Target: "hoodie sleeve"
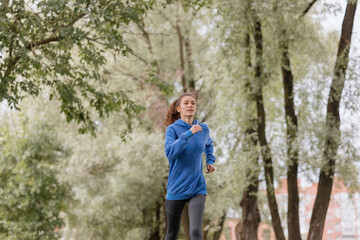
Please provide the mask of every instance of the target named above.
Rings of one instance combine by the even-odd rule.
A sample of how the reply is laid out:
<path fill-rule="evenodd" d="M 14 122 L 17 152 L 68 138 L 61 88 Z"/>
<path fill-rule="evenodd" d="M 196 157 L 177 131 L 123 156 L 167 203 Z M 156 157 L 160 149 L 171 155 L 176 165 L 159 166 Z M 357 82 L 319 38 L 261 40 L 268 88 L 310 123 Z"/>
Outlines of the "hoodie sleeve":
<path fill-rule="evenodd" d="M 216 157 L 213 154 L 214 151 L 213 146 L 213 140 L 209 137 L 211 136 L 209 136 L 205 144 L 204 152 L 206 157 L 206 164 L 210 164 L 213 165 L 215 161 Z"/>
<path fill-rule="evenodd" d="M 179 155 L 186 147 L 189 142 L 189 140 L 193 135 L 193 133 L 189 130 L 181 134 L 179 138 L 177 140 L 174 130 L 170 127 L 169 126 L 166 130 L 165 137 L 165 151 L 166 157 L 170 160 L 176 159 Z"/>

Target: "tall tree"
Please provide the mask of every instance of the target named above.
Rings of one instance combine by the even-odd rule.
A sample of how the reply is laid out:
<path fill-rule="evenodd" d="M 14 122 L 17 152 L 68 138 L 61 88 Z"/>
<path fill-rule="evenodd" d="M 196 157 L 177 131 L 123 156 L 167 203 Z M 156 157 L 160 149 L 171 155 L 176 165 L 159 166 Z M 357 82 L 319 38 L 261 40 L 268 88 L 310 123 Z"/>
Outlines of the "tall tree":
<path fill-rule="evenodd" d="M 357 4 L 357 0 L 348 0 L 345 15 L 343 21 L 341 35 L 339 43 L 333 78 L 331 85 L 327 105 L 325 147 L 323 152 L 322 161 L 322 166 L 320 170 L 319 181 L 315 202 L 311 218 L 308 239 L 311 240 L 318 240 L 322 239 L 323 232 L 327 210 L 329 205 L 335 171 L 335 166 L 338 148 L 340 144 L 340 119 L 339 110 L 341 97 L 345 81 L 347 67 L 349 59 L 349 52 L 351 44 L 351 38 L 353 30 L 354 18 Z"/>
<path fill-rule="evenodd" d="M 260 144 L 261 148 L 261 155 L 264 162 L 264 169 L 266 185 L 266 192 L 270 210 L 271 216 L 272 224 L 277 240 L 285 240 L 285 237 L 280 218 L 277 201 L 275 195 L 273 164 L 270 150 L 270 146 L 268 145 L 265 133 L 265 128 L 266 118 L 264 106 L 264 100 L 262 90 L 264 77 L 263 74 L 263 39 L 260 20 L 255 16 L 254 19 L 254 27 L 255 53 L 255 88 L 254 92 L 257 109 L 257 125 L 258 140 Z"/>
<path fill-rule="evenodd" d="M 285 119 L 286 124 L 287 146 L 287 179 L 288 201 L 287 217 L 288 235 L 290 239 L 301 240 L 299 216 L 299 201 L 298 178 L 298 174 L 299 156 L 298 149 L 296 145 L 296 141 L 298 129 L 298 120 L 295 112 L 294 95 L 294 78 L 291 67 L 291 63 L 289 53 L 289 37 L 285 28 L 283 28 L 281 33 L 282 33 L 280 40 L 281 62 L 281 70 L 283 83 L 284 95 Z M 301 18 L 308 12 L 316 1 L 316 0 L 310 3 L 302 13 Z M 283 21 L 285 23 L 284 18 Z"/>
<path fill-rule="evenodd" d="M 295 114 L 294 93 L 293 89 L 294 87 L 294 82 L 289 55 L 289 48 L 286 34 L 284 31 L 281 41 L 282 43 L 280 47 L 282 52 L 281 63 L 281 70 L 283 78 L 284 98 L 287 141 L 287 156 L 288 160 L 287 165 L 288 165 L 287 176 L 288 204 L 288 213 L 287 217 L 288 231 L 288 235 L 290 239 L 299 240 L 301 239 L 299 216 L 299 202 L 298 177 L 298 171 L 299 159 L 297 146 L 295 145 L 298 128 L 298 124 L 297 115 Z"/>
<path fill-rule="evenodd" d="M 289 49 L 289 37 L 286 29 L 284 27 L 281 31 L 280 46 L 279 46 L 281 53 L 281 70 L 283 83 L 284 95 L 285 119 L 286 124 L 287 146 L 287 180 L 288 200 L 287 219 L 289 239 L 301 240 L 299 213 L 299 201 L 298 178 L 299 155 L 299 151 L 296 145 L 296 141 L 298 130 L 298 119 L 295 112 L 294 93 L 294 76 L 292 72 Z M 310 11 L 311 7 L 315 4 L 316 0 L 314 0 L 309 3 L 301 14 L 300 18 L 305 16 Z M 274 13 L 283 16 L 278 10 Z M 287 26 L 285 24 L 286 20 L 282 19 L 283 23 L 283 26 Z"/>
<path fill-rule="evenodd" d="M 259 175 L 259 166 L 258 160 L 259 156 L 256 149 L 258 142 L 257 140 L 256 117 L 252 114 L 255 107 L 253 103 L 255 99 L 253 87 L 250 81 L 251 77 L 248 77 L 244 87 L 244 94 L 247 95 L 247 108 L 249 109 L 246 121 L 248 127 L 244 134 L 244 143 L 242 144 L 250 163 L 247 165 L 246 172 L 246 183 L 247 185 L 244 190 L 240 205 L 242 209 L 242 220 L 239 224 L 238 232 L 235 234 L 239 236 L 238 240 L 248 240 L 252 239 L 256 240 L 258 235 L 258 227 L 261 220 L 257 197 L 259 181 L 258 179 Z M 248 32 L 245 37 L 245 63 L 248 68 L 248 73 L 250 76 L 252 72 L 251 55 L 250 33 Z"/>

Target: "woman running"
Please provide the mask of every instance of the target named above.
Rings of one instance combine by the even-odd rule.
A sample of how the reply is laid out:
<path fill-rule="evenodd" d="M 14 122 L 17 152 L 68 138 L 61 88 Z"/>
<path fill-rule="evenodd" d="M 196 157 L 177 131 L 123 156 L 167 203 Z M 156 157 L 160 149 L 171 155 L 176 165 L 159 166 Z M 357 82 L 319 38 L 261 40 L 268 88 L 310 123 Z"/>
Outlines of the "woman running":
<path fill-rule="evenodd" d="M 216 158 L 213 154 L 213 141 L 210 137 L 208 126 L 194 119 L 197 108 L 195 97 L 189 93 L 183 94 L 169 106 L 166 116 L 165 123 L 167 127 L 165 137 L 165 152 L 169 162 L 170 168 L 167 186 L 167 193 L 165 203 L 167 218 L 167 231 L 165 240 L 176 240 L 179 231 L 182 211 L 188 201 L 189 218 L 190 224 L 190 236 L 191 240 L 202 240 L 202 222 L 207 190 L 205 179 L 202 170 L 203 163 L 202 158 L 202 152 L 206 154 L 207 174 L 215 171 L 214 163 Z"/>

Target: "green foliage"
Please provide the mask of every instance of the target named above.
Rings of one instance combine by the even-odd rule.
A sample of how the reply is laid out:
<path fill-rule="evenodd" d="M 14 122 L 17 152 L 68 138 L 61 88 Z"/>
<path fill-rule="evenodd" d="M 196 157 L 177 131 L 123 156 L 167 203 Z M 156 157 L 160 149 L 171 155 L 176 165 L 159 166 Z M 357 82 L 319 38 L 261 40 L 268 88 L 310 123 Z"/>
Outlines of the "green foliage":
<path fill-rule="evenodd" d="M 102 80 L 99 70 L 107 61 L 105 53 L 109 51 L 116 56 L 132 54 L 132 49 L 125 43 L 122 30 L 130 23 L 138 21 L 154 4 L 154 0 L 134 0 L 125 2 L 120 0 L 100 1 L 81 0 L 75 1 L 44 0 L 40 1 L 2 1 L 0 8 L 0 80 L 0 101 L 6 100 L 11 107 L 18 109 L 19 101 L 28 95 L 37 96 L 46 87 L 51 89 L 50 98 L 55 97 L 61 101 L 61 110 L 65 115 L 68 122 L 74 120 L 84 125 L 80 128 L 80 132 L 95 132 L 95 125 L 89 113 L 88 106 L 95 109 L 103 117 L 114 111 L 123 111 L 130 115 L 139 113 L 141 108 L 130 99 L 125 91 L 107 91 L 100 87 Z"/>
<path fill-rule="evenodd" d="M 65 200 L 69 189 L 63 184 L 58 181 L 57 174 L 56 163 L 66 155 L 52 130 L 52 128 L 45 124 L 32 125 L 24 124 L 23 128 L 16 134 L 4 129 L 0 129 L 0 170 L 1 174 L 0 189 L 0 238 L 8 240 L 22 239 L 27 240 L 56 239 L 60 238 L 59 229 L 64 226 L 64 221 L 60 215 L 62 211 L 66 210 Z"/>
<path fill-rule="evenodd" d="M 110 239 L 132 239 L 128 236 L 148 235 L 153 226 L 156 205 L 162 198 L 164 191 L 163 182 L 166 176 L 167 165 L 162 143 L 163 135 L 158 132 L 149 133 L 140 126 L 136 126 L 136 130 L 132 131 L 125 143 L 109 129 L 105 127 L 100 131 L 97 138 L 89 138 L 85 136 L 76 137 L 73 148 L 74 154 L 61 165 L 65 167 L 61 177 L 71 185 L 75 196 L 67 218 L 67 228 L 63 230 L 66 238 L 103 240 Z"/>
<path fill-rule="evenodd" d="M 19 106 L 30 121 L 45 121 L 53 125 L 63 145 L 71 149 L 72 153 L 60 162 L 60 179 L 70 185 L 75 198 L 68 202 L 65 223 L 53 224 L 51 230 L 59 227 L 64 239 L 149 239 L 150 234 L 165 221 L 163 205 L 160 212 L 160 224 L 155 222 L 157 204 L 164 204 L 165 187 L 168 163 L 164 154 L 163 114 L 170 101 L 184 90 L 180 80 L 184 73 L 187 80 L 193 79 L 195 88 L 199 93 L 197 119 L 208 122 L 215 145 L 217 160 L 215 164 L 217 171 L 211 174 L 205 174 L 209 192 L 204 219 L 211 221 L 206 228 L 213 232 L 218 228 L 218 220 L 229 208 L 238 210 L 244 187 L 249 184 L 246 174 L 258 174 L 263 189 L 262 166 L 255 166 L 251 159 L 259 154 L 259 148 L 247 149 L 244 133 L 256 115 L 256 108 L 246 83 L 254 80 L 254 73 L 245 63 L 245 33 L 253 28 L 245 16 L 250 14 L 244 1 L 219 1 L 216 10 L 206 8 L 212 1 L 170 1 L 157 5 L 150 1 L 53 1 L 12 2 L 11 13 L 5 4 L 1 5 L 1 75 L 13 65 L 7 78 L 2 78 L 0 92 L 11 106 Z M 307 17 L 293 21 L 294 15 L 299 15 L 304 3 L 296 0 L 293 5 L 287 1 L 251 1 L 263 24 L 265 78 L 263 83 L 266 115 L 267 135 L 274 156 L 275 178 L 285 176 L 286 162 L 286 138 L 280 60 L 281 29 L 286 29 L 295 84 L 295 101 L 299 122 L 298 146 L 303 175 L 315 176 L 307 168 L 317 171 L 322 147 L 325 93 L 332 71 L 337 35 L 328 36 L 323 34 L 319 25 Z M 357 176 L 354 162 L 355 150 L 349 133 L 344 138 L 338 172 L 348 176 L 348 184 L 356 182 Z M 182 40 L 190 42 L 191 58 L 184 46 L 184 69 L 180 69 L 179 35 L 176 26 L 181 30 Z M 18 168 L 25 172 L 33 165 L 12 165 L 2 161 L 2 169 L 14 175 Z M 6 140 L 2 145 L 20 152 L 20 144 Z M 97 131 L 97 138 L 76 134 L 78 124 L 82 124 L 80 131 L 84 133 Z M 44 147 L 51 142 L 46 134 L 37 140 Z M 19 102 L 27 93 L 38 97 Z M 265 195 L 259 194 L 260 207 L 266 203 Z M 14 202 L 26 201 L 20 196 L 13 196 Z M 25 47 L 31 42 L 38 42 L 31 50 Z M 262 220 L 271 220 L 265 209 Z M 7 138 L 12 134 L 3 132 L 3 139 Z M 250 63 L 255 61 L 253 49 Z M 6 185 L 6 189 L 14 190 L 14 186 Z M 24 180 L 23 186 L 27 187 L 28 178 Z M 65 114 L 59 117 L 58 108 Z M 13 55 L 9 59 L 11 43 Z M 249 43 L 254 47 L 252 35 Z M 50 41 L 40 45 L 43 39 Z M 9 26 L 15 26 L 14 33 Z M 17 174 L 20 180 L 25 176 Z M 42 182 L 44 187 L 51 186 Z M 24 25 L 16 24 L 20 20 Z"/>
<path fill-rule="evenodd" d="M 176 2 L 181 2 L 181 3 L 186 11 L 187 11 L 190 9 L 192 9 L 196 11 L 200 10 L 203 7 L 210 7 L 210 6 L 213 2 L 213 0 L 167 0 L 165 1 L 169 4 Z"/>

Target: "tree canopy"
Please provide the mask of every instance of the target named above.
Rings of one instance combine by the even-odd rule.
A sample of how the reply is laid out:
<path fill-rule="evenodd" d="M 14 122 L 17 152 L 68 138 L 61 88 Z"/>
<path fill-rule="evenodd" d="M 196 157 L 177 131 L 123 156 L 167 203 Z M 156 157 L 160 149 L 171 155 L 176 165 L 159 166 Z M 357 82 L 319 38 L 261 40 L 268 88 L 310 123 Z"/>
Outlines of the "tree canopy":
<path fill-rule="evenodd" d="M 65 114 L 68 122 L 74 120 L 82 124 L 80 131 L 84 132 L 88 131 L 94 133 L 96 126 L 94 120 L 91 116 L 89 108 L 95 109 L 101 118 L 114 111 L 123 111 L 130 115 L 139 112 L 141 108 L 128 97 L 128 91 L 121 89 L 115 89 L 111 91 L 105 87 L 107 83 L 102 76 L 102 67 L 106 61 L 105 53 L 110 50 L 115 58 L 120 55 L 125 56 L 133 52 L 124 41 L 124 34 L 126 33 L 128 24 L 132 22 L 139 22 L 141 18 L 155 3 L 151 0 L 134 0 L 125 2 L 120 0 L 96 1 L 87 0 L 71 1 L 52 0 L 46 1 L 7 1 L 0 2 L 0 47 L 1 51 L 0 74 L 1 83 L 0 88 L 0 101 L 6 100 L 11 107 L 17 109 L 19 101 L 27 96 L 37 96 L 45 89 L 49 89 L 49 98 L 59 99 L 61 103 L 61 112 Z"/>

